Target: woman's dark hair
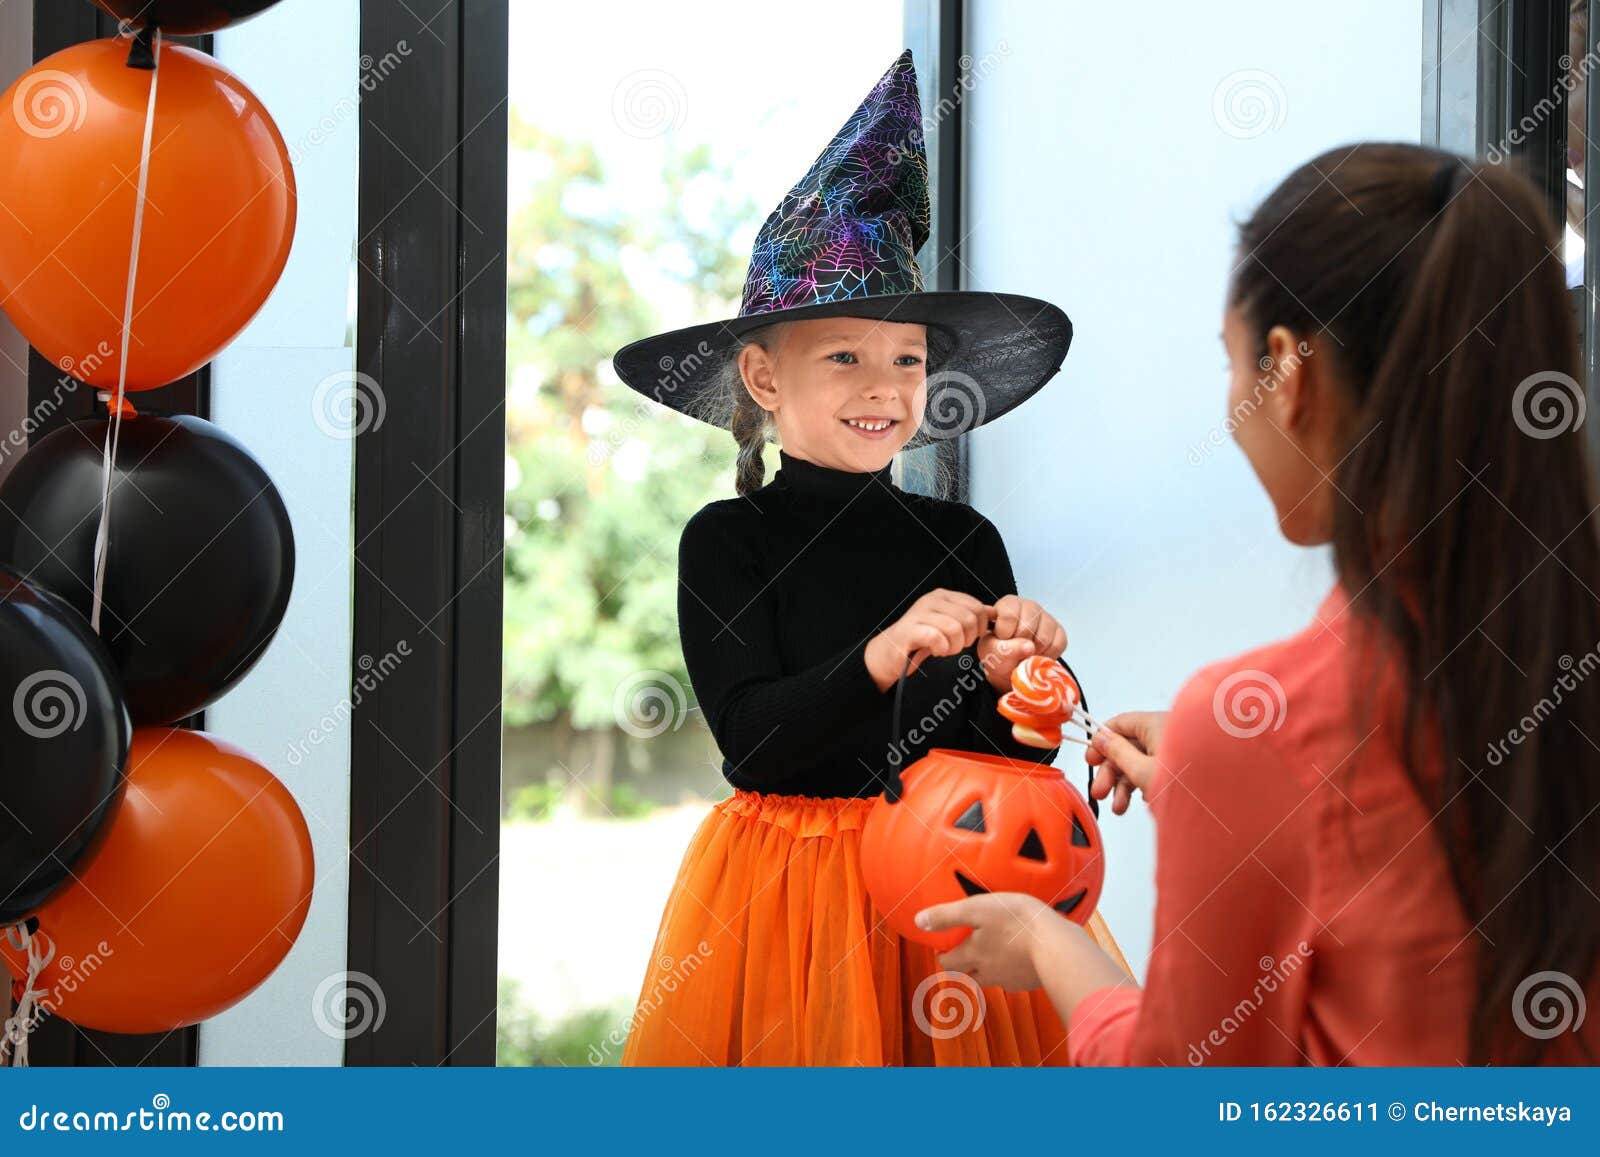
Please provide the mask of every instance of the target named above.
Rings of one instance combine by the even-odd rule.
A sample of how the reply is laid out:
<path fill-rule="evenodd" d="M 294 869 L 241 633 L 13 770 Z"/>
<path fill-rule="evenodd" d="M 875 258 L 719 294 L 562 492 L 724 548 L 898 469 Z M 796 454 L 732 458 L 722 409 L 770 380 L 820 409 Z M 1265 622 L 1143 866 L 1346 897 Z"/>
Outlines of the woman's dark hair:
<path fill-rule="evenodd" d="M 1266 333 L 1280 324 L 1327 359 L 1346 414 L 1344 457 L 1334 472 L 1333 560 L 1355 611 L 1395 644 L 1407 696 L 1400 747 L 1410 778 L 1426 804 L 1472 934 L 1456 949 L 1474 953 L 1478 986 L 1468 1033 L 1473 1063 L 1537 1060 L 1549 1042 L 1516 1030 L 1512 1004 L 1523 981 L 1538 972 L 1557 971 L 1588 988 L 1600 957 L 1600 676 L 1600 594 L 1600 550 L 1591 464 L 1585 451 L 1580 356 L 1556 227 L 1534 187 L 1510 170 L 1407 144 L 1358 144 L 1328 151 L 1289 175 L 1242 226 L 1230 302 L 1266 349 Z"/>

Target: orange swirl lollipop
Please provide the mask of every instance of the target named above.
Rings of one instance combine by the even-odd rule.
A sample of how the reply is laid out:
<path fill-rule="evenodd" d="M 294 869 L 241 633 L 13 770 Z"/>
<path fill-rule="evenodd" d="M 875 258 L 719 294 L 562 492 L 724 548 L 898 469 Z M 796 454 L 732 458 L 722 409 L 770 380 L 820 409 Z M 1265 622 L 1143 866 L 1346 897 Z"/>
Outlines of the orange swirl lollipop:
<path fill-rule="evenodd" d="M 1013 691 L 1002 695 L 997 706 L 998 712 L 1013 724 L 1013 736 L 1020 744 L 1047 749 L 1057 747 L 1063 742 L 1060 714 L 1036 713 L 1017 692 Z"/>
<path fill-rule="evenodd" d="M 1013 690 L 1002 696 L 997 706 L 999 713 L 1013 724 L 1013 737 L 1021 744 L 1046 749 L 1057 747 L 1064 741 L 1087 745 L 1084 739 L 1063 734 L 1062 727 L 1070 723 L 1088 733 L 1096 724 L 1081 707 L 1082 693 L 1075 680 L 1060 662 L 1037 654 L 1025 660 L 1014 669 L 1012 675 Z"/>
<path fill-rule="evenodd" d="M 1073 679 L 1058 661 L 1041 655 L 1034 655 L 1024 660 L 1012 672 L 1013 693 L 1036 714 L 1069 714 L 1081 700 L 1081 692 Z"/>

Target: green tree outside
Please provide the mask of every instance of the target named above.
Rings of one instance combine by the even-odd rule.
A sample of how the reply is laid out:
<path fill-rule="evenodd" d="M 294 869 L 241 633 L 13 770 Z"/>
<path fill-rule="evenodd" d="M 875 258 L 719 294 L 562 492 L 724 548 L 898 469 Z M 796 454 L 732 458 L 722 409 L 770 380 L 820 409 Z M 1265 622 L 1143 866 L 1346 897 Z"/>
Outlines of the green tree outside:
<path fill-rule="evenodd" d="M 676 623 L 676 548 L 684 522 L 706 501 L 733 494 L 734 445 L 728 434 L 648 402 L 615 379 L 609 359 L 623 344 L 672 325 L 730 314 L 736 307 L 747 258 L 731 250 L 729 240 L 757 219 L 754 203 L 729 197 L 738 182 L 714 168 L 707 147 L 668 151 L 656 205 L 607 174 L 592 144 L 560 138 L 513 115 L 511 134 L 513 171 L 533 174 L 510 224 L 508 263 L 508 475 L 505 580 L 505 723 L 508 729 L 548 723 L 575 750 L 572 782 L 558 785 L 580 811 L 610 811 L 619 745 L 619 690 L 649 680 L 664 685 L 657 706 L 676 712 L 691 694 L 679 647 Z M 685 318 L 667 320 L 661 297 Z"/>

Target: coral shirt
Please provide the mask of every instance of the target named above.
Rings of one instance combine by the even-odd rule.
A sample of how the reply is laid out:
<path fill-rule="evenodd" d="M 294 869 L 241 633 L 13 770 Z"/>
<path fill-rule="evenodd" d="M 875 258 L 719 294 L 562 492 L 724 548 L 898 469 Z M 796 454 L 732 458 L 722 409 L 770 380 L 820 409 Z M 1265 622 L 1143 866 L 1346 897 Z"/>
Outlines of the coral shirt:
<path fill-rule="evenodd" d="M 1378 687 L 1380 711 L 1362 711 L 1350 678 L 1357 631 L 1342 590 L 1335 588 L 1305 632 L 1200 672 L 1179 693 L 1161 740 L 1161 769 L 1147 796 L 1157 827 L 1155 931 L 1146 987 L 1105 988 L 1084 998 L 1071 1017 L 1068 1040 L 1073 1062 L 1082 1065 L 1454 1064 L 1467 1062 L 1467 1029 L 1474 988 L 1474 953 L 1481 948 L 1458 903 L 1430 819 L 1397 754 L 1396 696 Z M 1582 1061 L 1573 1032 L 1552 1040 L 1546 1060 Z M 1579 1031 L 1591 1051 L 1600 1045 L 1599 1016 L 1589 1016 Z M 1588 979 L 1587 1004 L 1600 1003 L 1600 985 Z"/>

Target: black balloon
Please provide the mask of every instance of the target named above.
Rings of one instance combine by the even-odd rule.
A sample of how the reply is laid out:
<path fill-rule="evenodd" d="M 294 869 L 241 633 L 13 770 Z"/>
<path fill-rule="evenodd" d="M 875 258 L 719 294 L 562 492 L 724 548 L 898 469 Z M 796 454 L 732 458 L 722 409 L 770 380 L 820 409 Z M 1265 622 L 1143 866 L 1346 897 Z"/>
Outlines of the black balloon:
<path fill-rule="evenodd" d="M 159 27 L 163 33 L 171 35 L 196 35 L 213 32 L 250 18 L 275 4 L 279 0 L 94 0 L 100 7 L 125 23 L 135 27 Z"/>
<path fill-rule="evenodd" d="M 245 448 L 214 425 L 193 416 L 160 417 L 146 414 L 123 420 L 114 478 L 100 633 L 111 653 L 136 725 L 175 723 L 216 700 L 248 672 L 274 636 L 287 607 L 294 571 L 294 544 L 288 513 L 270 477 Z M 76 422 L 49 434 L 27 452 L 0 485 L 0 561 L 69 603 L 87 619 L 92 608 L 93 550 L 100 514 L 102 452 L 108 418 Z"/>
<path fill-rule="evenodd" d="M 111 659 L 104 645 L 69 606 L 0 568 L 0 925 L 10 925 L 28 915 L 71 879 L 70 869 L 85 862 L 99 844 L 121 799 L 132 728 Z"/>

